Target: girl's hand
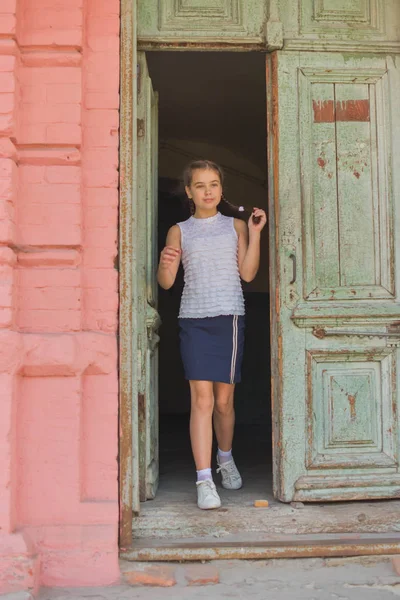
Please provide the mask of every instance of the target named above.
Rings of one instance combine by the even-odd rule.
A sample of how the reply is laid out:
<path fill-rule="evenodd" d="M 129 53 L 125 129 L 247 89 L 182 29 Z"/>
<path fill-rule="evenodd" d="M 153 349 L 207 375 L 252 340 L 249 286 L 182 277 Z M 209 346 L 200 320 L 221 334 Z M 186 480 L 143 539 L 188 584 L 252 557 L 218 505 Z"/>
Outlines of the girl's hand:
<path fill-rule="evenodd" d="M 171 246 L 165 246 L 160 255 L 160 268 L 168 270 L 174 263 L 180 261 L 181 251 L 178 249 Z"/>
<path fill-rule="evenodd" d="M 267 217 L 265 211 L 261 209 L 257 208 L 254 208 L 251 216 L 248 222 L 249 232 L 261 232 L 265 225 L 267 221 Z M 253 216 L 258 217 L 260 218 L 258 223 L 254 223 L 253 218 Z"/>

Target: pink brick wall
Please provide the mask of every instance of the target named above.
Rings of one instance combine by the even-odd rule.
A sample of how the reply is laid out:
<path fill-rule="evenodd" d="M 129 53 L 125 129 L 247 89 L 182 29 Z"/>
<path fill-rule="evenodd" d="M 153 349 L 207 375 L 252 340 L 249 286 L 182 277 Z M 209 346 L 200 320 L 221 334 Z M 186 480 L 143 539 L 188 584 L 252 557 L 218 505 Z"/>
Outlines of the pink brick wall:
<path fill-rule="evenodd" d="M 41 585 L 65 585 L 108 584 L 118 580 L 118 498 L 117 477 L 118 390 L 116 333 L 117 325 L 117 273 L 113 264 L 117 253 L 119 78 L 119 0 L 1 0 L 0 5 L 0 593 L 35 588 Z"/>

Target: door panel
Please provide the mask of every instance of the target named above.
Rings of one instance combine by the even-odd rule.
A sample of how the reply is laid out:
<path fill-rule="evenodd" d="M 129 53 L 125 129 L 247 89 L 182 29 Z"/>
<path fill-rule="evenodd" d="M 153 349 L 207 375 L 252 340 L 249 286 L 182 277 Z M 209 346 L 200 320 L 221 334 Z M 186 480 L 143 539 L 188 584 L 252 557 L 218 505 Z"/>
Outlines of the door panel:
<path fill-rule="evenodd" d="M 265 45 L 265 28 L 267 4 L 264 0 L 253 0 L 249 2 L 245 0 L 162 0 L 139 0 L 138 5 L 138 42 L 142 45 L 160 43 L 171 44 L 185 42 L 190 44 L 201 43 L 214 43 L 217 48 L 224 43 L 248 46 L 256 44 Z"/>
<path fill-rule="evenodd" d="M 309 51 L 346 51 L 350 53 L 357 52 L 383 53 L 399 52 L 400 42 L 398 34 L 398 22 L 400 11 L 398 0 L 280 0 L 280 14 L 283 21 L 285 36 L 285 49 Z"/>
<path fill-rule="evenodd" d="M 157 187 L 158 167 L 157 163 L 158 151 L 158 98 L 153 89 L 147 66 L 145 54 L 141 51 L 138 55 L 138 158 L 138 209 L 137 213 L 138 255 L 137 263 L 138 267 L 137 279 L 138 291 L 138 330 L 139 348 L 138 359 L 139 369 L 138 400 L 139 422 L 139 485 L 141 502 L 154 497 L 157 491 L 159 472 L 158 441 L 158 346 L 159 338 L 157 332 L 160 325 L 160 319 L 157 309 L 157 286 L 156 275 L 158 255 L 157 240 L 157 222 L 158 192 Z"/>
<path fill-rule="evenodd" d="M 393 252 L 391 230 L 393 226 L 393 202 L 388 203 L 388 185 L 390 150 L 387 146 L 386 137 L 390 123 L 387 117 L 387 68 L 361 73 L 347 68 L 327 71 L 323 69 L 299 69 L 300 115 L 300 135 L 303 145 L 300 162 L 304 193 L 304 209 L 306 248 L 305 257 L 306 299 L 311 300 L 393 298 Z"/>
<path fill-rule="evenodd" d="M 396 467 L 396 447 L 393 432 L 396 428 L 396 397 L 393 382 L 393 373 L 396 367 L 394 352 L 388 348 L 375 349 L 373 358 L 368 357 L 365 352 L 353 350 L 336 354 L 326 351 L 316 351 L 312 350 L 307 352 L 307 386 L 310 391 L 307 400 L 308 449 L 306 463 L 307 469 L 354 467 Z"/>
<path fill-rule="evenodd" d="M 400 490 L 398 409 L 398 369 L 400 338 L 399 264 L 398 260 L 400 227 L 399 161 L 396 146 L 400 124 L 395 99 L 399 91 L 399 71 L 391 57 L 279 52 L 267 59 L 267 71 L 269 106 L 269 158 L 271 201 L 270 219 L 272 246 L 271 290 L 272 302 L 273 398 L 275 493 L 281 500 L 333 500 L 398 496 Z"/>

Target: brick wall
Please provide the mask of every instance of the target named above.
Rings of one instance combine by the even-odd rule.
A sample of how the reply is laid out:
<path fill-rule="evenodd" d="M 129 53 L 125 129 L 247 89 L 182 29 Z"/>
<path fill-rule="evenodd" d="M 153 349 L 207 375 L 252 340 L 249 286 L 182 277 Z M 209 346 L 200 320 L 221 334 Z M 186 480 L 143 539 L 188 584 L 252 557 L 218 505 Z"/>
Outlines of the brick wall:
<path fill-rule="evenodd" d="M 117 276 L 114 264 L 117 251 L 119 79 L 119 0 L 1 0 L 0 14 L 0 593 L 49 585 L 107 584 L 118 580 L 118 507 L 117 474 L 118 394 L 116 334 L 118 313 Z"/>

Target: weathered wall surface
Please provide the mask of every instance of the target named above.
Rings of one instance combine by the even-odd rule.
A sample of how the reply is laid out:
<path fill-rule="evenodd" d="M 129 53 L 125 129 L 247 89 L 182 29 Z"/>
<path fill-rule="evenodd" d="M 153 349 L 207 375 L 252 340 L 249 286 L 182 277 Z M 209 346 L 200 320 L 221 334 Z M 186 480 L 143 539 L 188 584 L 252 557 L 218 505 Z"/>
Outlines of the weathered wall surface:
<path fill-rule="evenodd" d="M 117 272 L 113 264 L 117 253 L 119 57 L 119 0 L 1 0 L 0 7 L 0 593 L 47 585 L 108 584 L 118 579 L 117 409 Z"/>

